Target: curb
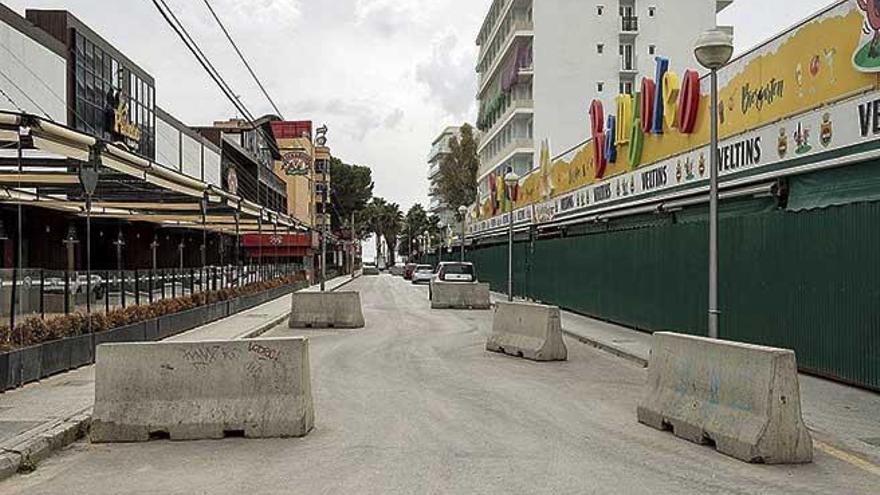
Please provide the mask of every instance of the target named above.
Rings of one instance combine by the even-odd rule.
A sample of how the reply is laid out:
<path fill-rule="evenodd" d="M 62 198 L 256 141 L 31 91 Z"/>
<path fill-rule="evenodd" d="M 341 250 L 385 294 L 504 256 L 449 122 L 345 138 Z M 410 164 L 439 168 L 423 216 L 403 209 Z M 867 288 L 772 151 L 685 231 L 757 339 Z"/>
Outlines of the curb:
<path fill-rule="evenodd" d="M 643 368 L 648 368 L 648 360 L 631 352 L 599 341 L 585 336 L 574 333 L 563 328 L 563 334 L 575 339 L 580 342 L 598 349 L 607 352 L 620 358 L 626 359 Z"/>
<path fill-rule="evenodd" d="M 91 421 L 91 406 L 65 419 L 38 427 L 39 432 L 31 435 L 20 442 L 4 448 L 0 456 L 0 481 L 4 480 L 17 473 L 26 473 L 34 470 L 38 463 L 87 434 Z"/>

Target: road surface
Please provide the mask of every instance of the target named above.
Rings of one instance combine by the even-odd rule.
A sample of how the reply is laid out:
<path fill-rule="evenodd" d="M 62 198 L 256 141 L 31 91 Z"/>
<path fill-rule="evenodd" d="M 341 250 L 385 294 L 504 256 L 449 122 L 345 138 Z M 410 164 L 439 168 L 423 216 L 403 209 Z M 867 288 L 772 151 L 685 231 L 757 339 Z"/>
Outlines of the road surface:
<path fill-rule="evenodd" d="M 815 450 L 815 463 L 801 466 L 750 465 L 636 423 L 635 412 L 646 372 L 632 363 L 568 339 L 569 362 L 537 363 L 484 351 L 485 339 L 491 323 L 491 311 L 430 311 L 425 286 L 415 287 L 397 277 L 384 276 L 360 278 L 345 289 L 362 291 L 367 328 L 353 331 L 296 331 L 278 327 L 265 336 L 310 335 L 316 429 L 306 438 L 267 440 L 233 439 L 191 442 L 156 441 L 144 444 L 93 445 L 80 441 L 44 463 L 32 474 L 16 476 L 0 485 L 1 494 L 194 494 L 205 493 L 292 494 L 533 494 L 790 493 L 794 494 L 877 493 L 880 475 Z"/>

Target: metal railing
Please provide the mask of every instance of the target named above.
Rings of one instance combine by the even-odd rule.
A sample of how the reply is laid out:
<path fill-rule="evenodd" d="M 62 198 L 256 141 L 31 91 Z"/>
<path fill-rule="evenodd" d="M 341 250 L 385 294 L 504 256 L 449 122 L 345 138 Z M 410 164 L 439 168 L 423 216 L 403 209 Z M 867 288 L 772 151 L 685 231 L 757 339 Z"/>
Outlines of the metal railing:
<path fill-rule="evenodd" d="M 637 32 L 639 28 L 638 23 L 638 16 L 621 16 L 621 32 Z"/>
<path fill-rule="evenodd" d="M 303 265 L 296 263 L 252 264 L 197 267 L 180 269 L 114 270 L 92 270 L 90 285 L 85 271 L 63 271 L 40 269 L 0 269 L 0 325 L 11 327 L 29 317 L 40 317 L 45 319 L 78 312 L 85 313 L 99 313 L 134 305 L 149 304 L 161 300 L 244 286 L 249 284 L 276 279 L 305 272 Z"/>

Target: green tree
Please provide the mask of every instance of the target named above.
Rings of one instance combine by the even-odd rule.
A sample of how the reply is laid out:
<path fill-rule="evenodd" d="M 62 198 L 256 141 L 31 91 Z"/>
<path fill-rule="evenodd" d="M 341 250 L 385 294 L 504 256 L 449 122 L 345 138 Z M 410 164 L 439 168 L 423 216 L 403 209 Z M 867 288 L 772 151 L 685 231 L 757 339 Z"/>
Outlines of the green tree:
<path fill-rule="evenodd" d="M 363 212 L 364 219 L 369 228 L 369 232 L 375 235 L 377 256 L 381 251 L 381 240 L 384 239 L 388 247 L 388 257 L 387 261 L 389 265 L 393 265 L 395 260 L 395 252 L 397 244 L 397 240 L 403 225 L 403 215 L 398 204 L 394 203 L 388 203 L 384 198 L 378 197 L 374 197 Z"/>
<path fill-rule="evenodd" d="M 477 199 L 477 177 L 479 166 L 479 160 L 477 152 L 478 144 L 472 127 L 465 123 L 460 130 L 460 137 L 452 137 L 449 141 L 450 154 L 441 161 L 436 185 L 440 197 L 444 203 L 454 210 L 463 205 L 472 205 Z"/>
<path fill-rule="evenodd" d="M 369 167 L 343 163 L 340 159 L 333 157 L 330 162 L 331 188 L 332 193 L 330 199 L 332 203 L 331 212 L 332 225 L 338 229 L 345 228 L 350 228 L 351 214 L 355 213 L 356 225 L 361 224 L 360 230 L 363 235 L 365 222 L 357 221 L 357 216 L 363 213 L 372 196 L 374 185 L 372 178 L 372 172 Z"/>
<path fill-rule="evenodd" d="M 414 251 L 419 250 L 418 237 L 432 226 L 429 216 L 421 204 L 416 203 L 410 209 L 404 218 L 403 227 L 401 232 L 400 243 L 398 251 L 401 255 L 408 256 Z"/>

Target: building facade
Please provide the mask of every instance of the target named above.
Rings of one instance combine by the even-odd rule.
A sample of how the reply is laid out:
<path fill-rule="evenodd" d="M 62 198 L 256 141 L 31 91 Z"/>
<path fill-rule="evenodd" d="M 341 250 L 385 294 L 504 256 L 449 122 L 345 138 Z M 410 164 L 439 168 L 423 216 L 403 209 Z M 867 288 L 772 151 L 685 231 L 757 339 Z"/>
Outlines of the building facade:
<path fill-rule="evenodd" d="M 437 215 L 444 223 L 451 223 L 454 213 L 444 201 L 440 197 L 437 191 L 437 181 L 440 171 L 440 166 L 442 162 L 451 152 L 450 145 L 450 141 L 453 137 L 458 138 L 460 135 L 460 127 L 456 126 L 451 126 L 446 128 L 433 140 L 431 150 L 428 156 L 428 171 L 427 175 L 429 183 L 429 202 L 427 210 L 430 215 Z"/>
<path fill-rule="evenodd" d="M 523 175 L 531 169 L 535 152 L 533 136 L 534 116 L 535 111 L 533 99 L 533 46 L 535 35 L 532 0 L 494 0 L 478 34 L 477 44 L 480 48 L 477 62 L 479 111 L 476 128 L 483 134 L 478 150 L 480 166 L 477 176 L 479 195 L 483 201 L 493 193 L 496 183 L 496 176 L 511 168 Z"/>
<path fill-rule="evenodd" d="M 479 77 L 477 98 L 480 103 L 478 127 L 484 134 L 479 150 L 481 165 L 478 177 L 481 203 L 492 197 L 496 206 L 500 205 L 501 178 L 509 169 L 524 177 L 541 164 L 542 146 L 549 155 L 560 154 L 586 142 L 591 131 L 583 116 L 591 100 L 598 99 L 612 109 L 618 93 L 635 94 L 643 77 L 653 77 L 655 57 L 667 57 L 676 71 L 697 65 L 693 55 L 693 43 L 702 31 L 716 26 L 716 14 L 731 4 L 733 0 L 551 0 L 536 2 L 529 0 L 494 0 L 477 39 L 480 50 L 477 66 Z"/>

